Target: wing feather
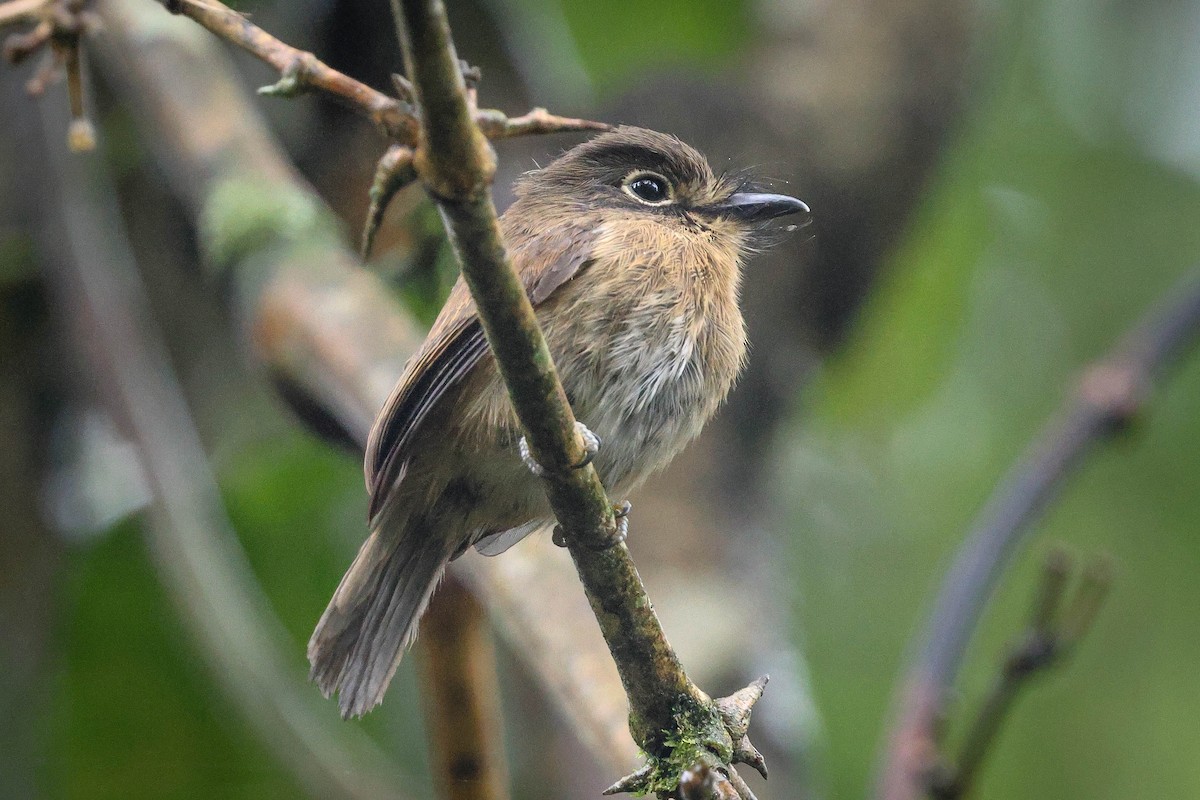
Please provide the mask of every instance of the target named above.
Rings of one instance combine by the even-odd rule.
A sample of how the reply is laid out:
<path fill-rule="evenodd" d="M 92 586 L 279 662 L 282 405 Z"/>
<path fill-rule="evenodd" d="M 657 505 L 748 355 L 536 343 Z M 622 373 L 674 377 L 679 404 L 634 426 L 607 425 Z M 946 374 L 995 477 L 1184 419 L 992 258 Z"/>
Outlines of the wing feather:
<path fill-rule="evenodd" d="M 432 409 L 484 359 L 490 357 L 486 339 L 465 283 L 460 278 L 421 349 L 413 356 L 377 418 L 368 439 L 365 467 L 367 485 L 371 496 L 369 519 L 374 520 L 404 475 L 409 445 Z M 523 269 L 526 290 L 535 306 L 543 302 L 590 263 L 590 230 L 574 226 L 560 237 L 537 236 L 517 237 L 527 244 L 513 248 L 512 255 L 517 264 L 551 263 L 535 275 Z"/>

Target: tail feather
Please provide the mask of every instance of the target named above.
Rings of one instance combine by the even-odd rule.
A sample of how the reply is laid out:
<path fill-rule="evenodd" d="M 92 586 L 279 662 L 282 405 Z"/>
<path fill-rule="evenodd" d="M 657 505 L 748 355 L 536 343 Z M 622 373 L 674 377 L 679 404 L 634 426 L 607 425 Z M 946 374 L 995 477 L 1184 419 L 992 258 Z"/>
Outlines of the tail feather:
<path fill-rule="evenodd" d="M 310 675 L 327 698 L 336 691 L 342 717 L 362 716 L 380 703 L 406 649 L 416 637 L 418 623 L 450 557 L 440 537 L 407 525 L 402 534 L 376 529 L 364 543 L 318 623 L 308 645 Z"/>

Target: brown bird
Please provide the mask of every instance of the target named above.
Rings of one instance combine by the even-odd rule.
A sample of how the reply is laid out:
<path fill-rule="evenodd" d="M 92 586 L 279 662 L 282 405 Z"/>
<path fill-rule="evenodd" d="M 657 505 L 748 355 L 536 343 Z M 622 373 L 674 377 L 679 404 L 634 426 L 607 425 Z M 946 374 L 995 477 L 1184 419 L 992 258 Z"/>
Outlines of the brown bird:
<path fill-rule="evenodd" d="M 741 263 L 762 241 L 763 222 L 809 209 L 793 197 L 755 192 L 739 178 L 714 174 L 702 154 L 670 135 L 624 126 L 571 149 L 547 167 L 525 174 L 516 185 L 516 200 L 500 220 L 510 256 L 525 285 L 571 403 L 604 485 L 613 497 L 622 498 L 669 461 L 696 435 L 728 394 L 746 359 L 746 333 L 738 302 Z M 410 360 L 369 435 L 365 466 L 371 531 L 308 642 L 311 675 L 327 697 L 336 690 L 343 717 L 362 715 L 380 702 L 447 563 L 473 545 L 486 555 L 498 554 L 532 532 L 552 526 L 553 517 L 465 284 L 460 278 L 421 348 Z"/>

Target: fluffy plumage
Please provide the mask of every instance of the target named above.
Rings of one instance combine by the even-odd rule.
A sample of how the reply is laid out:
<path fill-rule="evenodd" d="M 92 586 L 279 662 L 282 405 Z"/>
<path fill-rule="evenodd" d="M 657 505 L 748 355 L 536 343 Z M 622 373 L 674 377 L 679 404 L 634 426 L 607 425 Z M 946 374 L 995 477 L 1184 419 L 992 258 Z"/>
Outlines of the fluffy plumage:
<path fill-rule="evenodd" d="M 594 463 L 610 495 L 621 499 L 692 440 L 727 395 L 746 358 L 746 335 L 738 303 L 740 262 L 761 219 L 806 208 L 787 197 L 738 193 L 742 185 L 713 173 L 703 155 L 671 136 L 634 128 L 621 128 L 576 147 L 545 168 L 525 175 L 516 186 L 517 199 L 500 220 L 510 255 L 528 291 L 575 412 L 603 441 Z M 313 677 L 326 695 L 337 691 L 343 716 L 360 715 L 379 703 L 447 562 L 474 544 L 491 555 L 553 521 L 541 485 L 518 458 L 519 425 L 486 344 L 469 293 L 460 278 L 421 349 L 411 359 L 371 432 L 365 464 L 371 532 L 316 628 L 308 647 Z M 668 202 L 646 202 L 630 187 L 638 177 L 667 184 Z M 752 215 L 744 198 L 773 198 L 776 205 Z"/>

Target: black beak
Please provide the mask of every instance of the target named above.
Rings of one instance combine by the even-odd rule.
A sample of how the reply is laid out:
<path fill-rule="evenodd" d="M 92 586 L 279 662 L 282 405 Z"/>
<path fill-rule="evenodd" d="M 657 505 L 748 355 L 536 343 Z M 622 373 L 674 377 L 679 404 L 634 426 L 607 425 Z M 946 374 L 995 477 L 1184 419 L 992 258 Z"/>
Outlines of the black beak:
<path fill-rule="evenodd" d="M 802 226 L 808 224 L 811 220 L 809 207 L 802 201 L 786 195 L 763 193 L 736 192 L 716 208 L 719 212 L 734 219 L 747 222 L 762 222 L 782 216 L 797 213 L 803 214 L 805 218 L 798 224 Z"/>

